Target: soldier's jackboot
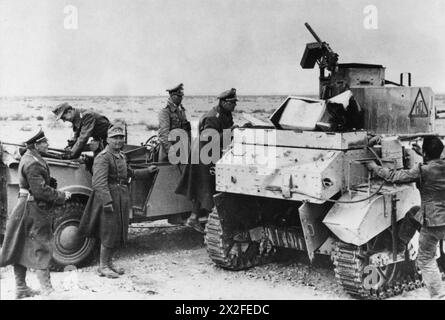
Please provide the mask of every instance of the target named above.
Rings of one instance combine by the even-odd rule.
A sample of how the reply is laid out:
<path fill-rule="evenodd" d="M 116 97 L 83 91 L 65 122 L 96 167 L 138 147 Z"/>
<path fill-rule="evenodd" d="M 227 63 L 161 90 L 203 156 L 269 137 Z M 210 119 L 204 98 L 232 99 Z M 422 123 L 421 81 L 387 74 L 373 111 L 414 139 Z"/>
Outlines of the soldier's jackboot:
<path fill-rule="evenodd" d="M 114 271 L 110 268 L 109 263 L 110 258 L 112 249 L 104 247 L 105 246 L 101 245 L 100 254 L 100 265 L 98 269 L 98 273 L 100 276 L 104 276 L 108 278 L 118 278 L 119 274 Z"/>
<path fill-rule="evenodd" d="M 36 274 L 40 284 L 41 288 L 41 294 L 44 295 L 48 295 L 54 292 L 54 289 L 51 282 L 50 273 L 49 269 L 43 269 L 41 270 L 36 270 Z"/>
<path fill-rule="evenodd" d="M 27 269 L 24 266 L 16 264 L 15 266 L 14 264 L 14 273 L 16 285 L 16 299 L 21 299 L 34 296 L 38 294 L 39 294 L 39 292 L 32 289 L 27 286 L 26 281 L 26 273 Z"/>
<path fill-rule="evenodd" d="M 117 266 L 113 264 L 113 257 L 115 253 L 118 250 L 114 249 L 111 249 L 111 253 L 110 253 L 108 262 L 108 266 L 111 270 L 120 275 L 122 275 L 125 273 L 125 269 Z"/>

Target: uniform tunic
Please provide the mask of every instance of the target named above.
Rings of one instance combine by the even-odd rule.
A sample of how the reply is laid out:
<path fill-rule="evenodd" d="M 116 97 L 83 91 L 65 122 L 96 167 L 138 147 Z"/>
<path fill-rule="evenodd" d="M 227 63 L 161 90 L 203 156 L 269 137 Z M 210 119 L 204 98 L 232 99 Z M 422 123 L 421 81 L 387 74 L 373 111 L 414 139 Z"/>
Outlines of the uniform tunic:
<path fill-rule="evenodd" d="M 390 182 L 398 183 L 417 182 L 421 198 L 421 204 L 420 209 L 416 215 L 416 219 L 424 226 L 431 227 L 445 226 L 445 160 L 433 160 L 424 165 L 420 165 L 408 170 L 399 170 L 395 171 L 387 168 L 379 168 L 375 170 L 378 176 Z"/>
<path fill-rule="evenodd" d="M 189 163 L 185 168 L 175 193 L 183 195 L 195 202 L 199 202 L 201 208 L 210 211 L 214 207 L 213 196 L 215 193 L 215 177 L 212 171 L 215 163 L 207 164 L 200 163 L 198 164 Z M 223 112 L 218 105 L 210 110 L 200 119 L 199 126 L 199 134 L 206 129 L 216 129 L 220 135 L 220 155 L 222 155 L 223 130 L 230 129 L 233 125 L 233 118 L 231 112 Z M 198 136 L 193 143 L 192 150 L 193 153 L 200 151 L 208 142 L 204 141 L 200 141 Z M 199 147 L 199 151 L 195 149 Z"/>
<path fill-rule="evenodd" d="M 174 104 L 170 98 L 169 98 L 165 107 L 160 111 L 158 116 L 159 124 L 159 129 L 158 133 L 161 144 L 159 159 L 159 161 L 164 161 L 168 160 L 168 152 L 172 144 L 172 142 L 168 140 L 168 136 L 170 132 L 174 129 L 182 129 L 187 131 L 190 140 L 191 135 L 191 131 L 190 124 L 186 117 L 185 110 L 182 104 L 178 106 Z"/>
<path fill-rule="evenodd" d="M 71 157 L 75 158 L 79 157 L 82 151 L 87 143 L 89 138 L 91 137 L 98 141 L 100 141 L 106 146 L 107 133 L 110 123 L 108 119 L 104 116 L 92 111 L 80 112 L 76 110 L 76 112 L 73 123 L 74 138 L 75 142 L 71 149 Z"/>
<path fill-rule="evenodd" d="M 0 257 L 0 266 L 5 266 L 11 264 L 19 264 L 29 268 L 38 269 L 44 269 L 48 268 L 52 253 L 51 241 L 52 237 L 51 222 L 49 215 L 49 209 L 56 204 L 63 204 L 65 200 L 65 193 L 58 191 L 50 186 L 50 173 L 49 168 L 44 159 L 34 150 L 29 149 L 22 157 L 18 168 L 19 178 L 19 185 L 21 189 L 27 189 L 34 199 L 24 195 L 19 197 L 18 201 L 7 221 L 5 237 Z"/>
<path fill-rule="evenodd" d="M 93 167 L 93 172 L 92 185 L 94 193 L 90 198 L 87 204 L 81 223 L 80 231 L 86 235 L 98 235 L 103 245 L 109 248 L 114 248 L 125 244 L 128 232 L 130 205 L 130 197 L 127 182 L 129 177 L 137 179 L 148 179 L 150 173 L 149 169 L 138 169 L 134 170 L 128 167 L 125 156 L 121 151 L 117 154 L 111 152 L 107 146 L 103 151 L 99 153 L 95 159 Z M 103 210 L 103 206 L 110 204 L 113 206 L 113 212 L 107 212 Z M 99 229 L 97 234 L 94 228 L 96 227 Z M 97 225 L 93 222 L 98 218 Z"/>

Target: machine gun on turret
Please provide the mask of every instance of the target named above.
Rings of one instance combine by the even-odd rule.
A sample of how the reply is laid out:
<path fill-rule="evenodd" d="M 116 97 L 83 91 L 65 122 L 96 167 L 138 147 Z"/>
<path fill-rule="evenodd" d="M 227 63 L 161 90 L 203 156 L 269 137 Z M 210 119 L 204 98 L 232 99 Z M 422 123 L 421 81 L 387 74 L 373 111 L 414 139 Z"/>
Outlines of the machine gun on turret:
<path fill-rule="evenodd" d="M 308 23 L 305 23 L 305 26 L 316 40 L 318 42 L 310 43 L 306 44 L 306 48 L 304 53 L 300 64 L 302 68 L 306 69 L 310 69 L 314 67 L 316 62 L 319 66 L 320 70 L 320 77 L 323 75 L 324 78 L 324 69 L 331 71 L 335 71 L 338 61 L 338 54 L 331 49 L 328 43 L 321 40 Z"/>
<path fill-rule="evenodd" d="M 344 91 L 345 90 L 332 90 L 330 87 L 331 80 L 338 71 L 338 54 L 332 50 L 328 43 L 321 40 L 308 23 L 304 24 L 317 42 L 307 43 L 300 64 L 303 69 L 310 69 L 314 68 L 316 62 L 318 65 L 320 70 L 320 74 L 319 78 L 320 82 L 320 99 L 326 99 Z M 325 69 L 327 69 L 330 73 L 325 76 Z"/>

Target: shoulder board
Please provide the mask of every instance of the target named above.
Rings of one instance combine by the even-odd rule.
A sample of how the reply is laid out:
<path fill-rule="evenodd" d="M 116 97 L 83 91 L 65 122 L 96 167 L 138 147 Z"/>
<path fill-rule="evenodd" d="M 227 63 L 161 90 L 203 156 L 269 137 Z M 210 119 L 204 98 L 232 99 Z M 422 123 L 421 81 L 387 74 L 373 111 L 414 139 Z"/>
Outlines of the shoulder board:
<path fill-rule="evenodd" d="M 24 156 L 27 156 L 33 158 L 36 162 L 40 162 L 38 158 L 35 156 L 29 153 L 25 153 Z"/>
<path fill-rule="evenodd" d="M 43 165 L 43 163 L 35 156 L 31 154 L 26 154 L 23 156 L 27 156 L 33 159 L 35 161 L 29 162 L 28 163 L 30 166 L 33 163 L 37 163 L 41 165 Z"/>
<path fill-rule="evenodd" d="M 106 154 L 107 152 L 107 150 L 105 149 L 101 151 L 97 156 Z"/>

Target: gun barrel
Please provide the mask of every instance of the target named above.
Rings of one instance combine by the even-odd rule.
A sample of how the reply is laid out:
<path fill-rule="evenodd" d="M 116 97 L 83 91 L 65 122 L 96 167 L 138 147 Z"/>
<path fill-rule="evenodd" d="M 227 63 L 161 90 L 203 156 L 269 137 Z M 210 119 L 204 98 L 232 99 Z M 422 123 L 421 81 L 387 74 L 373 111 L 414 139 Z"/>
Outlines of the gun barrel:
<path fill-rule="evenodd" d="M 435 136 L 441 138 L 443 138 L 445 135 L 432 132 L 430 133 L 424 133 L 406 134 L 400 134 L 396 135 L 398 136 L 400 140 L 408 140 L 418 138 L 422 138 Z"/>
<path fill-rule="evenodd" d="M 306 22 L 305 21 L 305 25 L 306 27 L 312 35 L 316 40 L 317 42 L 322 43 L 322 41 L 318 36 L 313 30 L 310 25 Z"/>

